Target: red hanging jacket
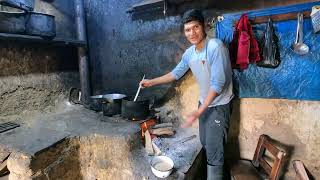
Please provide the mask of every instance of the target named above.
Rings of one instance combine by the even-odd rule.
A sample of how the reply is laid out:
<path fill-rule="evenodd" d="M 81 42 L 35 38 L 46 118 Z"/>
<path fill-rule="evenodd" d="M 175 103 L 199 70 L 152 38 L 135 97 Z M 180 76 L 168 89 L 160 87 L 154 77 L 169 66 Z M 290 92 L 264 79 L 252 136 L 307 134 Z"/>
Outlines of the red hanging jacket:
<path fill-rule="evenodd" d="M 233 39 L 230 45 L 230 57 L 233 69 L 234 68 L 239 68 L 242 70 L 247 68 L 249 63 L 254 63 L 260 61 L 260 57 L 258 44 L 254 36 L 250 23 L 246 14 L 243 14 L 236 25 L 235 30 L 233 35 Z"/>

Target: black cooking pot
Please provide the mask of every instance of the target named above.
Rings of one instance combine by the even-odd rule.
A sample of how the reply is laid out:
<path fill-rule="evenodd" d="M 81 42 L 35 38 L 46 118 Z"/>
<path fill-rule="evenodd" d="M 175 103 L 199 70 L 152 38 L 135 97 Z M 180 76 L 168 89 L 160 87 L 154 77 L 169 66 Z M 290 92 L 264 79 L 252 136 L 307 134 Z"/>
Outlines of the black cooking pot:
<path fill-rule="evenodd" d="M 34 0 L 0 0 L 0 4 L 6 6 L 8 6 L 20 9 L 27 11 L 33 11 L 34 7 Z"/>
<path fill-rule="evenodd" d="M 30 12 L 27 17 L 26 24 L 26 34 L 31 35 L 44 37 L 42 38 L 53 38 L 56 36 L 56 32 L 55 17 L 51 15 L 47 14 L 32 12 Z"/>
<path fill-rule="evenodd" d="M 129 98 L 131 97 L 127 98 L 124 98 L 122 101 L 121 112 L 121 116 L 133 120 L 143 120 L 147 118 L 150 114 L 150 103 L 149 99 L 148 99 L 133 101 L 133 98 Z"/>
<path fill-rule="evenodd" d="M 102 111 L 102 105 L 103 99 L 103 95 L 97 95 L 93 96 L 90 96 L 90 106 L 89 106 L 91 110 L 97 111 L 99 111 L 97 112 Z"/>
<path fill-rule="evenodd" d="M 126 97 L 126 95 L 122 94 L 105 94 L 107 95 L 103 95 L 102 106 L 102 110 L 104 115 L 107 116 L 111 116 L 119 114 L 121 114 L 121 109 L 122 99 Z"/>

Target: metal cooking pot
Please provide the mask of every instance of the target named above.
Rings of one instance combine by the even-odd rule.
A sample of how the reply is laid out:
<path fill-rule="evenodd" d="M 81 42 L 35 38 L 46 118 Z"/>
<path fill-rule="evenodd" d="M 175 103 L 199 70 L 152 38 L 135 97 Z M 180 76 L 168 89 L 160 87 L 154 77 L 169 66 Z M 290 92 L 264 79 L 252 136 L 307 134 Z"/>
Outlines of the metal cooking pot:
<path fill-rule="evenodd" d="M 126 95 L 122 94 L 118 94 L 114 93 L 116 94 L 107 94 L 103 95 L 102 106 L 102 110 L 104 115 L 107 116 L 111 116 L 119 114 L 121 114 L 121 109 L 122 99 L 126 97 Z"/>
<path fill-rule="evenodd" d="M 53 38 L 56 36 L 56 32 L 55 17 L 51 15 L 47 14 L 32 12 L 30 12 L 27 17 L 26 24 L 26 34 L 31 35 L 40 36 L 46 38 Z"/>
<path fill-rule="evenodd" d="M 102 105 L 103 99 L 103 95 L 97 95 L 93 96 L 90 96 L 90 109 L 96 111 L 102 111 Z"/>
<path fill-rule="evenodd" d="M 133 98 L 124 98 L 122 101 L 121 112 L 121 116 L 133 120 L 142 120 L 147 118 L 150 114 L 150 106 L 149 108 L 150 103 L 149 99 L 133 101 Z"/>
<path fill-rule="evenodd" d="M 0 32 L 7 33 L 24 33 L 25 31 L 26 13 L 22 12 L 14 12 L 0 11 Z"/>
<path fill-rule="evenodd" d="M 34 0 L 0 0 L 0 4 L 6 6 L 8 6 L 20 9 L 27 11 L 33 11 L 34 7 Z"/>

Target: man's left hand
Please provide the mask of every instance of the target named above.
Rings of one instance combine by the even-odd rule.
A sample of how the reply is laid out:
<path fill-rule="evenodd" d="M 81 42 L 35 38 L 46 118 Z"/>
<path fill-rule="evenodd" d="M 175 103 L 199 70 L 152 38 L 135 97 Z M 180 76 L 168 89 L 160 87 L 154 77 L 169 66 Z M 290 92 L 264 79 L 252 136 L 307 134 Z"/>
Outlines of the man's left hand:
<path fill-rule="evenodd" d="M 188 115 L 186 119 L 186 121 L 182 126 L 182 128 L 186 128 L 191 126 L 200 116 L 200 113 L 198 111 L 194 111 Z"/>

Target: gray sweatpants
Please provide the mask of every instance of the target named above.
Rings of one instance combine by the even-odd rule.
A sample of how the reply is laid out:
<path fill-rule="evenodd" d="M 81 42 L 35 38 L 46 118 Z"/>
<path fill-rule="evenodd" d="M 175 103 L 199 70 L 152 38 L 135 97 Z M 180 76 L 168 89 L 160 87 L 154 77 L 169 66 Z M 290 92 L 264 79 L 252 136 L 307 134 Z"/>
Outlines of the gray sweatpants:
<path fill-rule="evenodd" d="M 224 165 L 224 146 L 227 141 L 227 135 L 229 127 L 229 123 L 231 112 L 231 101 L 229 104 L 206 108 L 208 109 L 203 113 L 199 119 L 199 123 L 200 139 L 202 145 L 206 151 L 207 161 L 208 164 L 214 166 L 220 166 Z"/>

